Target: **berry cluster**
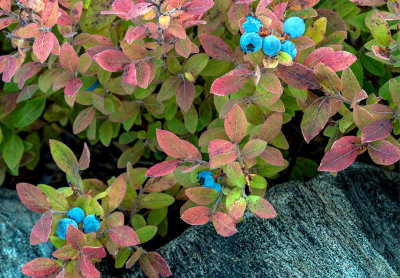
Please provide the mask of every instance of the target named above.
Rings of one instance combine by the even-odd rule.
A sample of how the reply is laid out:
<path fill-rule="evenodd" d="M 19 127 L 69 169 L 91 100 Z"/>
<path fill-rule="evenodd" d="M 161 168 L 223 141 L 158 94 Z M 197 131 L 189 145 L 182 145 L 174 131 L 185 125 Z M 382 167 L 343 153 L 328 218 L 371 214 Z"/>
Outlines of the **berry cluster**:
<path fill-rule="evenodd" d="M 262 48 L 265 54 L 274 57 L 281 51 L 288 53 L 294 60 L 297 54 L 297 50 L 293 42 L 285 39 L 286 37 L 295 38 L 300 37 L 305 32 L 305 25 L 303 20 L 298 17 L 292 17 L 286 20 L 284 24 L 284 28 L 285 36 L 280 38 L 273 35 L 265 36 L 265 30 L 263 30 L 263 25 L 261 21 L 254 17 L 249 16 L 245 18 L 248 20 L 242 25 L 245 32 L 241 37 L 240 40 L 241 49 L 246 53 L 256 52 Z"/>
<path fill-rule="evenodd" d="M 87 233 L 97 232 L 100 228 L 102 220 L 97 216 L 93 214 L 87 215 L 86 218 L 84 212 L 80 207 L 76 207 L 72 209 L 67 213 L 67 218 L 64 218 L 59 221 L 58 226 L 56 233 L 61 239 L 65 240 L 66 233 L 69 225 L 71 225 L 78 229 L 78 224 L 83 223 L 83 230 Z"/>
<path fill-rule="evenodd" d="M 203 172 L 199 172 L 198 175 L 199 183 L 205 187 L 211 188 L 215 190 L 219 193 L 221 193 L 221 186 L 219 183 L 215 182 L 213 177 L 213 173 L 208 171 L 201 171 Z"/>

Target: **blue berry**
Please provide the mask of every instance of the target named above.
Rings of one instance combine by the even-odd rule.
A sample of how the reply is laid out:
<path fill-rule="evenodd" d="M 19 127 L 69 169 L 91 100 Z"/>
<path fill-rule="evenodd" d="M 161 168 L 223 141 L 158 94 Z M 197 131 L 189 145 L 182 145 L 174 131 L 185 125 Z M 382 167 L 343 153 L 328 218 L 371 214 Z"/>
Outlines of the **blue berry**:
<path fill-rule="evenodd" d="M 198 175 L 199 182 L 201 185 L 205 185 L 204 184 L 206 177 L 210 177 L 208 176 L 212 177 L 213 175 L 213 173 L 208 171 L 201 171 L 203 172 L 199 172 Z"/>
<path fill-rule="evenodd" d="M 263 24 L 260 20 L 256 18 L 251 16 L 247 16 L 246 19 L 247 20 L 242 26 L 246 33 L 247 32 L 253 32 L 258 33 L 263 25 Z"/>
<path fill-rule="evenodd" d="M 272 35 L 265 37 L 263 41 L 263 50 L 265 54 L 272 56 L 276 56 L 279 52 L 281 49 L 281 43 L 279 39 L 275 36 Z"/>
<path fill-rule="evenodd" d="M 261 49 L 263 41 L 261 37 L 256 33 L 246 33 L 241 36 L 240 41 L 241 48 L 244 52 L 248 53 L 255 52 Z"/>
<path fill-rule="evenodd" d="M 83 228 L 86 233 L 89 233 L 96 232 L 100 229 L 101 223 L 101 219 L 95 215 L 93 214 L 86 216 L 84 220 L 83 221 Z"/>
<path fill-rule="evenodd" d="M 283 51 L 289 54 L 292 58 L 293 59 L 295 58 L 297 54 L 297 50 L 294 43 L 288 40 L 284 42 L 281 47 L 281 51 Z"/>
<path fill-rule="evenodd" d="M 296 38 L 302 36 L 305 30 L 305 24 L 303 20 L 299 17 L 292 17 L 288 19 L 287 19 L 284 24 L 284 29 L 285 33 L 290 34 L 288 35 L 292 38 Z"/>
<path fill-rule="evenodd" d="M 74 220 L 77 224 L 81 223 L 85 217 L 85 213 L 84 212 L 81 208 L 77 207 L 75 207 L 68 212 L 67 217 Z"/>
<path fill-rule="evenodd" d="M 73 225 L 76 228 L 78 228 L 78 226 L 76 222 L 72 219 L 66 218 L 62 218 L 58 223 L 58 227 L 56 231 L 56 233 L 61 239 L 65 240 L 65 238 L 67 231 L 69 225 Z"/>

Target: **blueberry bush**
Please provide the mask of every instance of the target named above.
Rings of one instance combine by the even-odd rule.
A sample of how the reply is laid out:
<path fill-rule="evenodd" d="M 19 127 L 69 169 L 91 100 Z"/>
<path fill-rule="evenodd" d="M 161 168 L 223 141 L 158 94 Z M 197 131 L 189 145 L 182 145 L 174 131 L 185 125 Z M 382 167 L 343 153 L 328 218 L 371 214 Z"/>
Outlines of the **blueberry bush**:
<path fill-rule="evenodd" d="M 108 254 L 114 258 L 116 267 L 130 267 L 137 262 L 148 277 L 171 276 L 168 265 L 158 253 L 144 250 L 142 244 L 158 235 L 165 236 L 168 231 L 168 207 L 179 201 L 184 202 L 180 210 L 181 219 L 191 225 L 202 225 L 211 222 L 219 235 L 227 237 L 236 234 L 236 224 L 242 221 L 246 208 L 260 218 L 269 219 L 278 215 L 265 197 L 267 185 L 284 175 L 300 180 L 313 177 L 320 171 L 336 173 L 347 168 L 358 158 L 398 171 L 400 156 L 400 35 L 400 0 L 184 0 L 0 0 L 0 27 L 3 31 L 0 64 L 3 84 L 0 96 L 0 184 L 9 175 L 17 176 L 26 169 L 33 170 L 39 165 L 43 143 L 49 144 L 52 157 L 67 179 L 56 188 L 43 184 L 17 183 L 17 190 L 22 202 L 30 209 L 43 214 L 32 230 L 30 241 L 33 245 L 49 241 L 57 248 L 52 258 L 38 258 L 24 265 L 20 271 L 31 277 L 101 277 L 96 265 Z M 93 178 L 83 179 L 81 173 L 89 167 L 91 150 L 100 146 L 120 150 L 116 167 L 126 172 L 105 182 Z M 323 149 L 318 160 L 293 150 L 297 145 L 299 133 L 306 143 Z M 61 142 L 66 138 L 76 138 L 83 150 L 79 160 L 67 145 Z M 135 167 L 143 160 L 149 167 Z"/>

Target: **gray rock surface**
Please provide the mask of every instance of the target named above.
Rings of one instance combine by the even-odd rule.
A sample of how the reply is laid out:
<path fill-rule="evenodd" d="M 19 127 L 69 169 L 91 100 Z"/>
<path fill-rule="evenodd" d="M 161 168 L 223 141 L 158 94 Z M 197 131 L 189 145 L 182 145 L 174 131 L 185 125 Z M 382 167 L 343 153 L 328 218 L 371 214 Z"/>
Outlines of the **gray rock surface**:
<path fill-rule="evenodd" d="M 211 224 L 189 228 L 179 237 L 158 250 L 169 264 L 175 277 L 185 278 L 202 277 L 220 278 L 227 277 L 334 277 L 359 278 L 370 277 L 389 278 L 400 277 L 400 266 L 399 219 L 400 211 L 398 202 L 399 198 L 400 174 L 386 171 L 367 165 L 355 164 L 347 170 L 338 174 L 336 178 L 329 174 L 322 174 L 308 183 L 291 182 L 275 186 L 268 191 L 266 198 L 271 202 L 278 214 L 277 218 L 270 220 L 259 219 L 246 212 L 246 220 L 238 225 L 239 233 L 229 238 L 218 237 Z M 129 271 L 122 272 L 121 277 L 145 277 L 137 267 Z"/>
<path fill-rule="evenodd" d="M 30 231 L 41 214 L 33 212 L 26 208 L 21 202 L 15 190 L 4 189 L 0 189 L 0 273 L 0 277 L 9 278 L 13 278 L 26 277 L 19 270 L 22 265 L 29 261 L 38 257 L 50 257 L 53 250 L 51 243 L 44 243 L 34 246 L 30 246 Z"/>

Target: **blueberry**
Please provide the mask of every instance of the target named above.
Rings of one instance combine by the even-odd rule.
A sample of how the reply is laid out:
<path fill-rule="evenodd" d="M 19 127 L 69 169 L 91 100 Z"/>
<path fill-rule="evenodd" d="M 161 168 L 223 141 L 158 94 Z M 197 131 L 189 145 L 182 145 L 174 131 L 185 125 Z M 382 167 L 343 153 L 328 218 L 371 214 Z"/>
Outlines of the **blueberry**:
<path fill-rule="evenodd" d="M 247 16 L 246 19 L 247 20 L 242 26 L 246 33 L 247 32 L 253 32 L 258 33 L 263 25 L 261 21 L 260 20 L 256 18 L 251 16 Z"/>
<path fill-rule="evenodd" d="M 100 218 L 93 214 L 86 216 L 83 221 L 83 228 L 86 233 L 89 233 L 96 232 L 100 229 L 101 223 L 102 220 Z"/>
<path fill-rule="evenodd" d="M 281 49 L 281 43 L 279 39 L 275 36 L 272 35 L 265 37 L 263 41 L 263 50 L 265 54 L 272 56 L 276 56 L 279 52 Z"/>
<path fill-rule="evenodd" d="M 68 212 L 67 217 L 74 220 L 78 224 L 82 222 L 85 217 L 85 213 L 84 212 L 81 208 L 77 207 L 75 207 Z"/>
<path fill-rule="evenodd" d="M 295 58 L 297 54 L 297 50 L 294 43 L 290 41 L 285 41 L 282 45 L 281 47 L 281 51 L 283 51 L 289 54 L 292 58 L 293 59 Z"/>
<path fill-rule="evenodd" d="M 292 38 L 296 38 L 302 36 L 305 30 L 305 24 L 303 20 L 299 17 L 292 17 L 288 19 L 287 19 L 284 24 L 284 29 L 285 33 L 290 34 L 288 35 Z"/>
<path fill-rule="evenodd" d="M 261 37 L 256 33 L 246 33 L 241 36 L 240 41 L 241 49 L 247 53 L 254 52 L 255 52 L 261 49 L 263 41 Z"/>
<path fill-rule="evenodd" d="M 76 228 L 78 228 L 78 226 L 76 222 L 72 219 L 66 218 L 62 218 L 58 223 L 58 227 L 56 231 L 56 233 L 61 239 L 65 240 L 66 232 L 67 234 L 67 229 L 69 225 L 73 225 Z"/>
<path fill-rule="evenodd" d="M 202 185 L 204 185 L 205 179 L 206 177 L 211 176 L 212 178 L 213 173 L 208 171 L 201 171 L 203 172 L 199 172 L 198 175 L 199 183 Z"/>

